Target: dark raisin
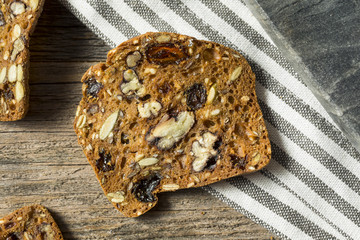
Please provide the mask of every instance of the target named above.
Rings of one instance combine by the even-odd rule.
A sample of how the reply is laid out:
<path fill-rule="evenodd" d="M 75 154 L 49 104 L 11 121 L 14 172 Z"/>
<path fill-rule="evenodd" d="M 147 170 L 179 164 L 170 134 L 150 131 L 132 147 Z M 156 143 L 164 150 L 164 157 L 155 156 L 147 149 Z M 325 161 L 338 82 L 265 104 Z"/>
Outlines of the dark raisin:
<path fill-rule="evenodd" d="M 201 84 L 197 83 L 193 85 L 188 89 L 185 91 L 187 105 L 192 109 L 190 110 L 197 110 L 201 108 L 205 103 L 207 98 L 206 90 L 204 86 Z"/>
<path fill-rule="evenodd" d="M 243 170 L 245 170 L 246 164 L 246 162 L 247 154 L 245 158 L 242 158 L 232 154 L 230 156 L 230 159 L 234 167 L 237 167 Z"/>
<path fill-rule="evenodd" d="M 172 108 L 168 110 L 167 113 L 170 117 L 176 118 L 179 114 L 180 110 L 179 112 L 179 109 L 175 108 Z"/>
<path fill-rule="evenodd" d="M 205 165 L 204 169 L 213 170 L 216 166 L 218 155 L 216 155 L 211 157 L 207 160 L 206 167 Z"/>
<path fill-rule="evenodd" d="M 14 98 L 14 96 L 13 92 L 9 89 L 5 91 L 4 90 L 4 94 L 3 92 L 5 99 L 10 100 Z"/>
<path fill-rule="evenodd" d="M 222 144 L 222 142 L 221 138 L 219 139 L 214 143 L 213 148 L 213 149 L 218 151 L 218 155 L 213 156 L 208 159 L 205 167 L 204 168 L 204 169 L 213 170 L 216 166 L 217 160 L 219 156 L 220 150 L 221 149 L 219 149 Z"/>
<path fill-rule="evenodd" d="M 115 169 L 111 162 L 111 154 L 107 154 L 103 149 L 101 151 L 100 149 L 99 156 L 100 157 L 96 162 L 96 167 L 100 170 L 98 171 L 107 172 Z"/>
<path fill-rule="evenodd" d="M 217 140 L 214 144 L 213 149 L 215 150 L 219 150 L 219 149 L 222 144 L 222 139 L 221 138 Z"/>
<path fill-rule="evenodd" d="M 128 134 L 127 136 L 127 134 L 121 133 L 121 143 L 124 144 L 129 144 Z"/>
<path fill-rule="evenodd" d="M 6 23 L 4 16 L 2 11 L 0 9 L 0 26 L 4 26 Z"/>
<path fill-rule="evenodd" d="M 89 85 L 88 86 L 86 91 L 88 96 L 89 94 L 92 97 L 97 98 L 98 96 L 98 94 L 103 87 L 103 85 L 101 83 L 97 82 L 95 78 L 91 78 L 87 80 L 86 79 L 85 84 Z"/>
<path fill-rule="evenodd" d="M 9 229 L 15 226 L 17 224 L 13 222 L 8 222 L 10 223 L 7 223 L 3 226 L 5 226 L 5 229 Z"/>
<path fill-rule="evenodd" d="M 144 101 L 145 101 L 151 98 L 151 96 L 152 95 L 148 94 L 143 97 L 139 98 L 139 100 Z"/>
<path fill-rule="evenodd" d="M 146 51 L 146 56 L 149 62 L 163 65 L 172 64 L 178 64 L 183 60 L 184 60 L 188 57 L 182 48 L 182 47 L 176 45 L 172 43 L 166 43 L 162 44 L 154 44 L 149 46 Z"/>
<path fill-rule="evenodd" d="M 159 93 L 165 94 L 169 92 L 170 92 L 171 88 L 170 84 L 167 82 L 166 82 L 160 86 L 159 87 Z"/>
<path fill-rule="evenodd" d="M 14 233 L 10 234 L 6 239 L 7 240 L 19 240 L 20 238 Z"/>
<path fill-rule="evenodd" d="M 135 196 L 135 198 L 142 202 L 154 202 L 156 199 L 152 192 L 157 188 L 161 180 L 161 176 L 156 173 L 150 175 L 146 178 L 141 180 L 136 183 L 135 184 L 132 190 L 132 192 Z"/>

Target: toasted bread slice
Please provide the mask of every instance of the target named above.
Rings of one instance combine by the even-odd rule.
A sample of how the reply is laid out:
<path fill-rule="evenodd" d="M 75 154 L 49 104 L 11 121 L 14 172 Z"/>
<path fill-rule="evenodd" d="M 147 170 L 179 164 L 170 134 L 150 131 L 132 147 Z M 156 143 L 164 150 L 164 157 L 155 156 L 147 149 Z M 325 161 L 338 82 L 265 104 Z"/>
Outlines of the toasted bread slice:
<path fill-rule="evenodd" d="M 113 205 L 125 215 L 131 217 L 139 216 L 155 206 L 158 200 L 156 193 L 202 186 L 235 176 L 256 171 L 264 167 L 270 161 L 271 149 L 267 132 L 255 92 L 255 76 L 245 58 L 234 50 L 213 42 L 198 40 L 192 37 L 171 33 L 148 33 L 126 41 L 108 53 L 107 63 L 100 63 L 90 68 L 83 77 L 83 97 L 77 110 L 74 126 L 80 143 L 106 195 Z"/>
<path fill-rule="evenodd" d="M 0 220 L 0 240 L 12 240 L 23 239 L 27 240 L 36 239 L 42 239 L 63 240 L 63 237 L 57 225 L 47 209 L 40 205 L 33 205 L 29 206 L 26 206 L 17 210 L 1 219 Z"/>
<path fill-rule="evenodd" d="M 43 8 L 44 0 L 8 0 L 0 2 L 0 121 L 13 121 L 21 119 L 26 115 L 29 107 L 29 85 L 28 81 L 29 75 L 29 48 L 30 35 L 33 31 Z"/>

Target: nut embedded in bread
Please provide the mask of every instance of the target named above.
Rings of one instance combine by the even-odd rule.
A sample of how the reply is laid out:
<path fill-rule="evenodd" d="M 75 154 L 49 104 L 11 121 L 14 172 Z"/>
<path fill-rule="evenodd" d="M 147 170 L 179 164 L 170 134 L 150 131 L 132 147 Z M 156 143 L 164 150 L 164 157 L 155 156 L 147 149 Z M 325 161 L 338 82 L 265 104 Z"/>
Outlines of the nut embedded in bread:
<path fill-rule="evenodd" d="M 245 173 L 249 173 L 263 168 L 270 161 L 271 149 L 267 132 L 255 92 L 255 76 L 246 60 L 238 52 L 214 42 L 201 41 L 191 37 L 173 33 L 148 33 L 126 41 L 109 52 L 106 63 L 100 63 L 90 68 L 83 77 L 83 97 L 78 107 L 74 124 L 78 139 L 107 197 L 117 209 L 127 216 L 134 217 L 141 215 L 156 205 L 158 192 L 173 191 L 179 189 L 202 186 Z"/>

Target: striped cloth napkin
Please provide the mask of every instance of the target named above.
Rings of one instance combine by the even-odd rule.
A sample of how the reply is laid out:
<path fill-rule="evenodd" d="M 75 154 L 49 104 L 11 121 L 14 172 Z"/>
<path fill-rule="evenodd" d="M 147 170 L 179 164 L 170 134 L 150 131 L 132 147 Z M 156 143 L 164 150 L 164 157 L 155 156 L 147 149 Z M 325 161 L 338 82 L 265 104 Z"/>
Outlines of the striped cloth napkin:
<path fill-rule="evenodd" d="M 241 0 L 68 0 L 60 0 L 66 7 L 93 31 L 113 47 L 130 38 L 149 31 L 158 31 L 175 32 L 193 36 L 199 39 L 214 41 L 237 50 L 247 58 L 257 77 L 257 93 L 270 136 L 273 151 L 271 163 L 263 170 L 253 174 L 233 178 L 205 187 L 205 189 L 231 206 L 284 239 L 360 239 L 360 155 L 343 135 L 324 109 L 282 55 L 249 10 Z"/>

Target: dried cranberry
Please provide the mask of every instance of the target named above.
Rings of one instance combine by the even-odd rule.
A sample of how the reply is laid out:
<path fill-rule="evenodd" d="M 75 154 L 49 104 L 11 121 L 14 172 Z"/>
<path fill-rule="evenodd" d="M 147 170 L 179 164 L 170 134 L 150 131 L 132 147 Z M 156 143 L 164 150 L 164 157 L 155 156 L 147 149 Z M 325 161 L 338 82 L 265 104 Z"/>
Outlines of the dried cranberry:
<path fill-rule="evenodd" d="M 187 89 L 185 93 L 186 97 L 186 102 L 189 108 L 190 106 L 191 110 L 197 110 L 199 109 L 205 104 L 207 96 L 205 87 L 201 84 L 197 83 L 193 85 L 188 89 Z"/>
<path fill-rule="evenodd" d="M 85 84 L 89 85 L 88 86 L 86 91 L 87 93 L 87 95 L 89 95 L 95 98 L 97 98 L 97 96 L 100 91 L 103 87 L 103 85 L 101 83 L 97 82 L 95 78 L 91 78 L 87 80 L 86 79 Z"/>
<path fill-rule="evenodd" d="M 154 44 L 149 46 L 146 51 L 146 55 L 149 62 L 163 65 L 172 64 L 179 64 L 182 60 L 186 60 L 187 56 L 182 47 L 176 46 L 175 44 L 171 43 L 166 43 L 162 44 Z"/>
<path fill-rule="evenodd" d="M 245 158 L 241 158 L 235 155 L 231 154 L 230 157 L 230 159 L 234 167 L 237 167 L 243 170 L 245 170 L 246 164 L 246 162 L 247 154 Z"/>
<path fill-rule="evenodd" d="M 96 167 L 100 170 L 98 171 L 106 172 L 110 171 L 114 169 L 114 167 L 111 162 L 111 154 L 106 154 L 104 150 L 102 148 L 99 153 L 100 158 L 96 161 Z"/>
<path fill-rule="evenodd" d="M 132 190 L 132 192 L 139 201 L 144 202 L 153 202 L 157 199 L 156 198 L 152 193 L 158 186 L 161 180 L 161 176 L 156 173 L 150 175 L 146 178 L 141 180 L 135 184 Z"/>

